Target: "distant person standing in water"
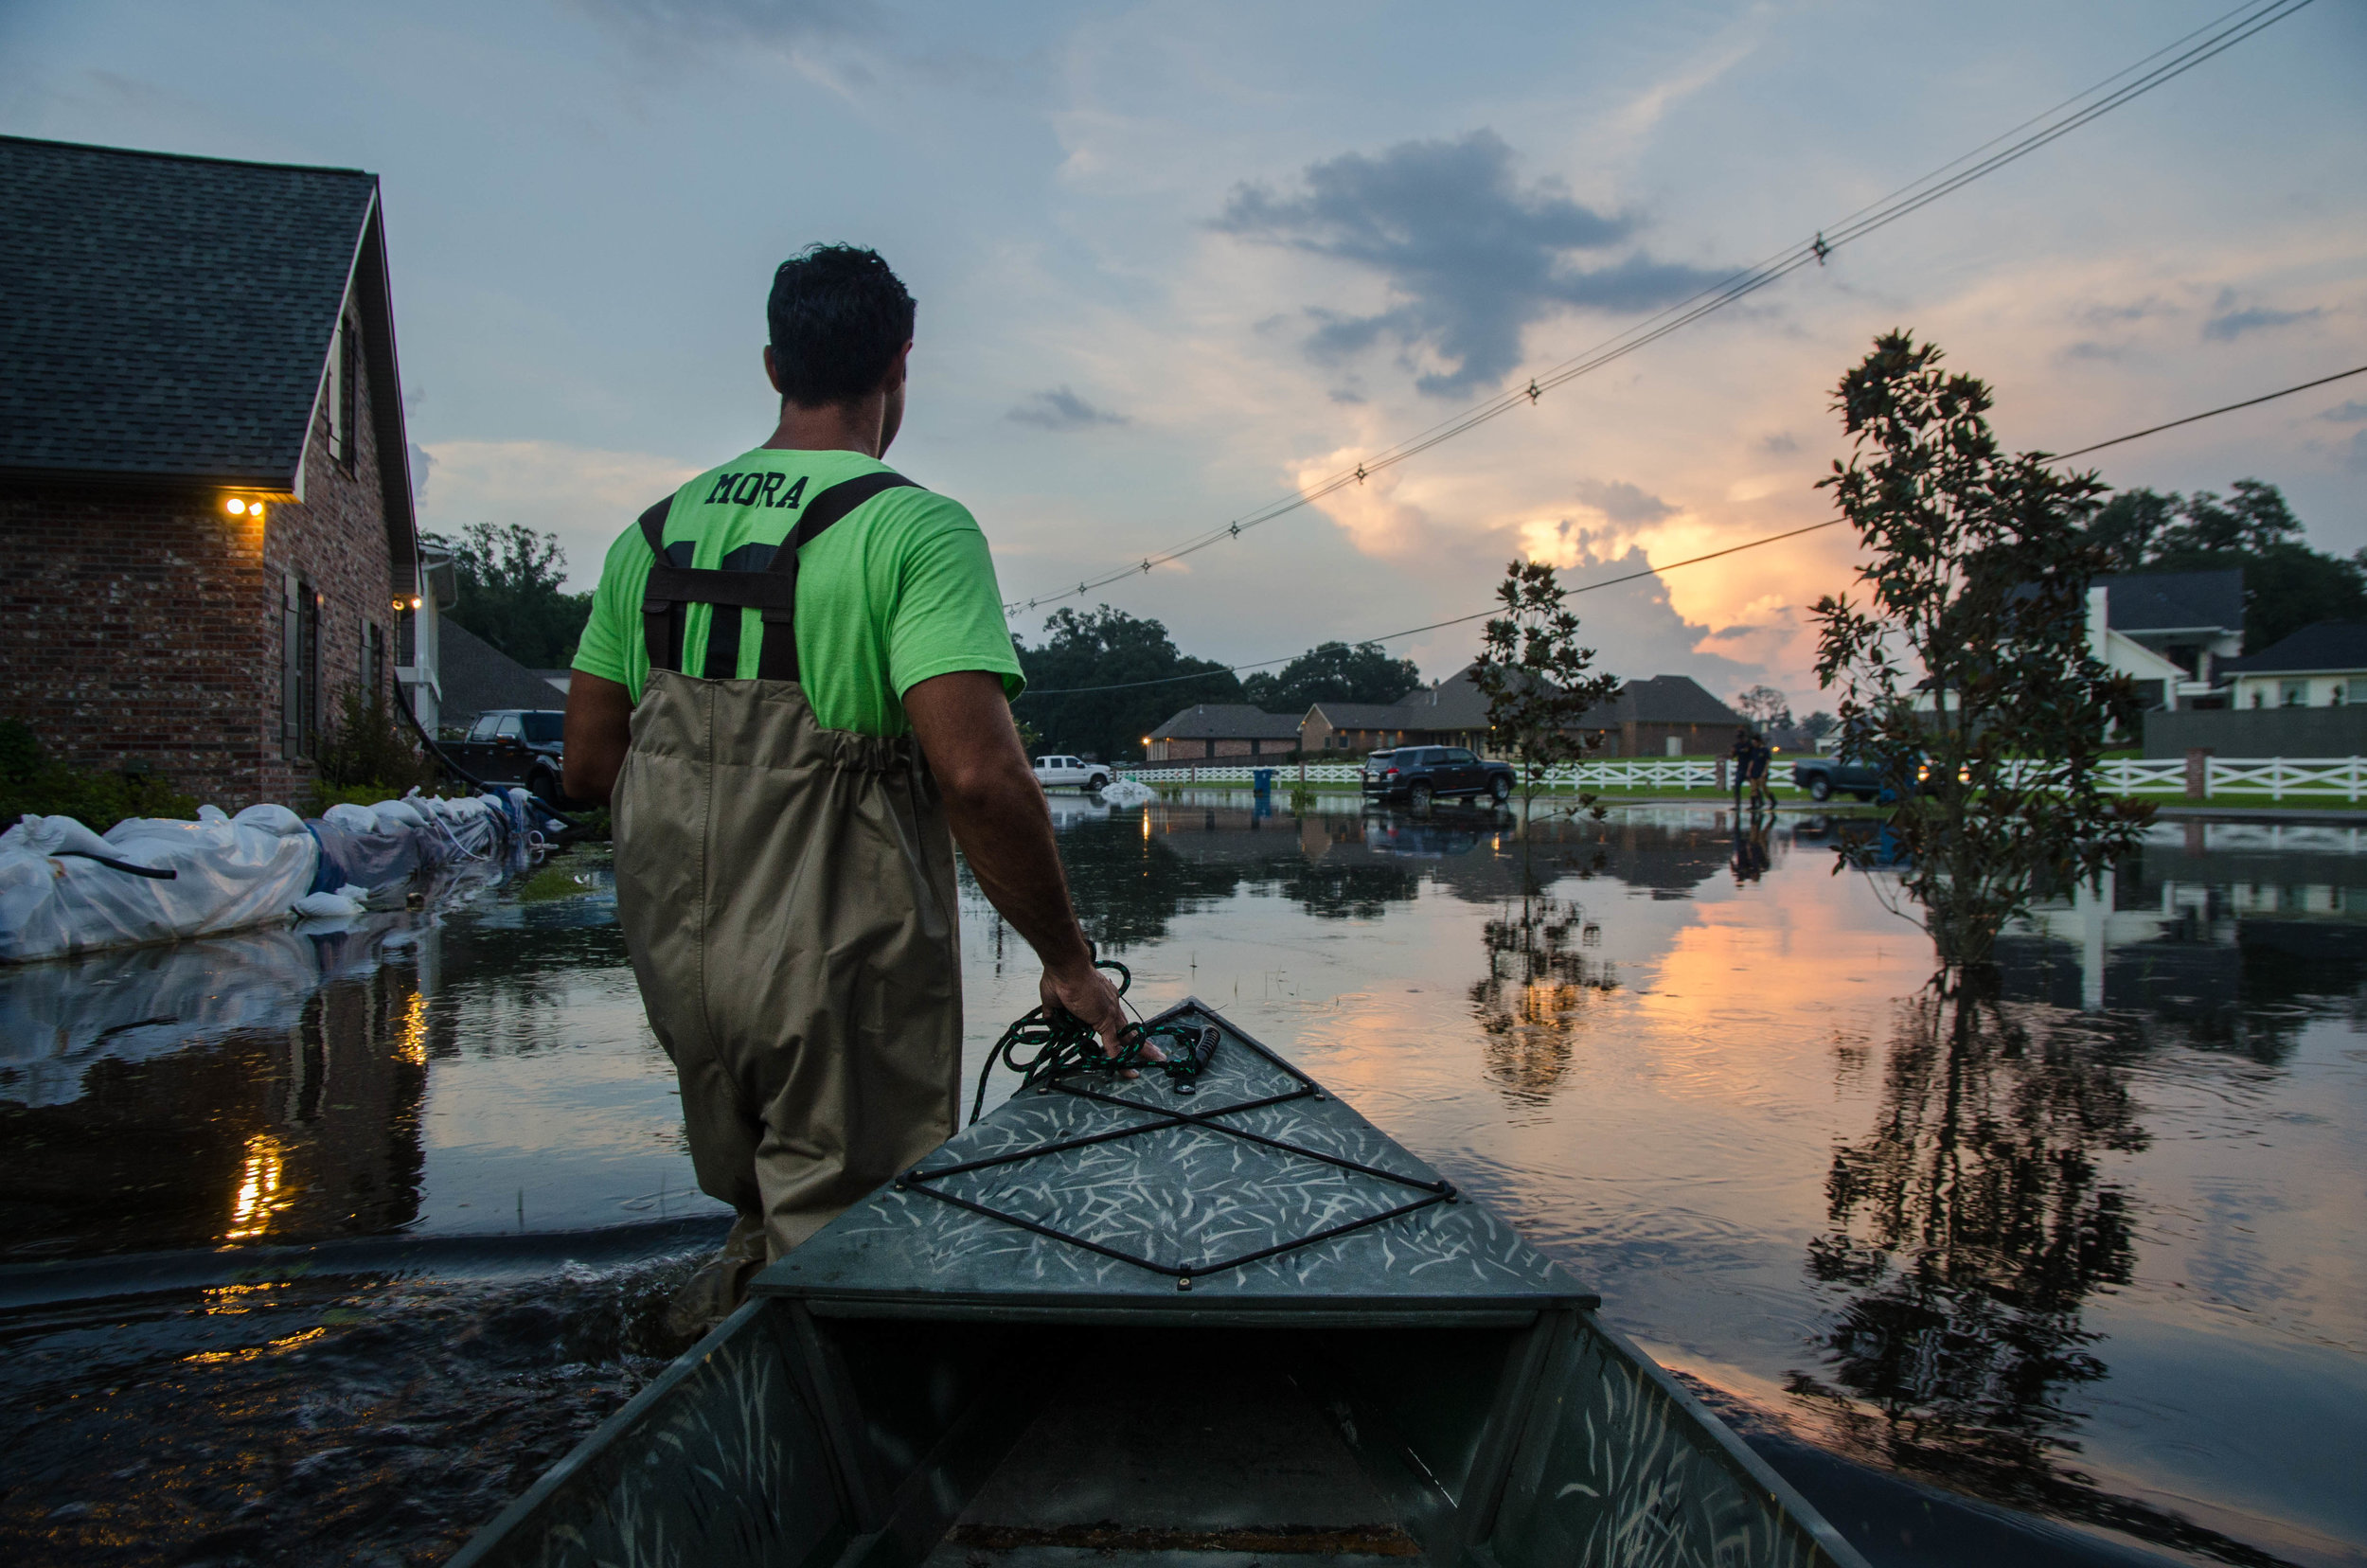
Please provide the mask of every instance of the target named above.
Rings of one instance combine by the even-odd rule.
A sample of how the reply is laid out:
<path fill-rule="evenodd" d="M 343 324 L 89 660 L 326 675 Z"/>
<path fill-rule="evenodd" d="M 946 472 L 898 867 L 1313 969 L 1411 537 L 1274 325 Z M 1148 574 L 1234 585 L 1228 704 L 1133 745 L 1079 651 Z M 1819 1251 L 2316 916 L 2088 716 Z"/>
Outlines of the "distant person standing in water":
<path fill-rule="evenodd" d="M 1773 801 L 1769 783 L 1769 772 L 1771 764 L 1772 747 L 1764 735 L 1750 734 L 1748 738 L 1749 757 L 1745 766 L 1751 792 L 1751 809 L 1754 817 L 1763 805 L 1771 811 Z"/>
<path fill-rule="evenodd" d="M 1023 686 L 984 534 L 965 508 L 899 475 L 881 461 L 903 419 L 916 304 L 886 262 L 870 250 L 817 245 L 781 264 L 771 287 L 765 370 L 779 397 L 777 425 L 763 443 L 694 478 L 627 527 L 608 553 L 567 695 L 565 788 L 578 800 L 613 803 L 617 914 L 651 1026 L 677 1069 L 690 1151 L 701 1187 L 739 1211 L 723 1250 L 675 1299 L 674 1327 L 693 1329 L 730 1311 L 755 1272 L 934 1149 L 955 1129 L 962 1025 L 953 847 L 959 844 L 984 894 L 1044 961 L 1041 1000 L 1091 1025 L 1114 1054 L 1124 1015 L 1072 911 L 1049 816 L 1007 705 Z"/>

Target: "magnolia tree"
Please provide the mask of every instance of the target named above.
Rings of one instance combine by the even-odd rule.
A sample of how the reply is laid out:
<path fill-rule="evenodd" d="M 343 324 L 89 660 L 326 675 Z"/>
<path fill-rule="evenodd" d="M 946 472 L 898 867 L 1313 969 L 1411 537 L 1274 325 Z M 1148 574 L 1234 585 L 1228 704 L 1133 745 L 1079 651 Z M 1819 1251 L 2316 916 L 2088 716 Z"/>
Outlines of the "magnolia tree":
<path fill-rule="evenodd" d="M 1565 609 L 1566 595 L 1551 563 L 1515 561 L 1497 593 L 1503 613 L 1487 621 L 1472 681 L 1487 702 L 1493 745 L 1515 763 L 1522 786 L 1523 833 L 1550 769 L 1583 757 L 1594 742 L 1578 728 L 1579 719 L 1611 696 L 1620 685 L 1616 676 L 1591 672 L 1595 650 L 1578 644 L 1578 618 Z M 1600 812 L 1592 794 L 1580 794 L 1579 805 Z"/>
<path fill-rule="evenodd" d="M 2004 454 L 1985 421 L 1992 394 L 1980 380 L 1941 370 L 1939 349 L 1895 330 L 1841 382 L 1836 406 L 1856 447 L 1824 481 L 1863 544 L 1865 597 L 1827 597 L 1814 605 L 1820 684 L 1842 689 L 1839 719 L 1853 746 L 1884 766 L 1897 797 L 1887 843 L 1858 842 L 1843 863 L 1895 862 L 1950 974 L 1986 962 L 2002 923 L 2027 907 L 2038 885 L 2088 880 L 2134 847 L 2152 808 L 2107 796 L 2097 776 L 2109 732 L 2136 721 L 2133 685 L 2100 663 L 2088 644 L 2088 587 L 2108 561 L 2084 529 L 2105 488 L 2092 473 L 2058 473 L 2040 454 Z"/>

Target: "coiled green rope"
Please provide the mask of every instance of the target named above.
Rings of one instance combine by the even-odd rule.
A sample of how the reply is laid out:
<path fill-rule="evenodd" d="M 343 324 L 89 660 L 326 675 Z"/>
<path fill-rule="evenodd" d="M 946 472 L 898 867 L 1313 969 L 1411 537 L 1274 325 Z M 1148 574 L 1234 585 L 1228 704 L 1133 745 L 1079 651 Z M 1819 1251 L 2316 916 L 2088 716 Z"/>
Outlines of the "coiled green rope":
<path fill-rule="evenodd" d="M 1188 1095 L 1211 1052 L 1201 1029 L 1174 1025 L 1126 1024 L 1120 1031 L 1120 1050 L 1114 1055 L 1105 1055 L 1097 1032 L 1089 1025 L 1061 1009 L 1049 1012 L 1041 1005 L 1011 1024 L 998 1040 L 981 1071 L 970 1120 L 973 1124 L 982 1113 L 987 1085 L 998 1061 L 1023 1076 L 1021 1090 L 1047 1087 L 1059 1075 L 1084 1070 L 1126 1071 L 1155 1070 L 1166 1073 L 1171 1088 Z M 1121 998 L 1130 987 L 1130 971 L 1121 962 L 1095 959 L 1093 967 L 1115 973 Z M 1019 1052 L 1026 1048 L 1034 1052 L 1023 1060 Z"/>

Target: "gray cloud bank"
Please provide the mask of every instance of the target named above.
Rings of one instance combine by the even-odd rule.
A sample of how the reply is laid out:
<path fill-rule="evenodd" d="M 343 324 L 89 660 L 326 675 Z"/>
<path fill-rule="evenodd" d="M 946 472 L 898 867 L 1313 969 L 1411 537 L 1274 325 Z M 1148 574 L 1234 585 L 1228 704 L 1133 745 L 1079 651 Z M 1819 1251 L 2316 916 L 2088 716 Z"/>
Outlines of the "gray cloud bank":
<path fill-rule="evenodd" d="M 1007 419 L 1050 431 L 1066 432 L 1103 426 L 1124 425 L 1130 422 L 1125 416 L 1095 406 L 1076 395 L 1070 387 L 1065 385 L 1031 394 L 1005 415 Z"/>
<path fill-rule="evenodd" d="M 1298 193 L 1284 195 L 1257 184 L 1237 187 L 1214 225 L 1219 231 L 1349 262 L 1381 276 L 1397 303 L 1373 315 L 1353 316 L 1317 308 L 1308 351 L 1320 363 L 1335 363 L 1388 338 L 1407 347 L 1427 347 L 1455 368 L 1421 375 L 1415 384 L 1426 393 L 1455 396 L 1495 383 L 1519 364 L 1524 327 L 1565 310 L 1648 311 L 1671 304 L 1723 276 L 1653 258 L 1641 249 L 1626 249 L 1637 226 L 1634 218 L 1602 214 L 1574 200 L 1554 182 L 1520 186 L 1510 147 L 1485 128 L 1459 139 L 1403 143 L 1376 155 L 1349 153 L 1308 167 Z"/>

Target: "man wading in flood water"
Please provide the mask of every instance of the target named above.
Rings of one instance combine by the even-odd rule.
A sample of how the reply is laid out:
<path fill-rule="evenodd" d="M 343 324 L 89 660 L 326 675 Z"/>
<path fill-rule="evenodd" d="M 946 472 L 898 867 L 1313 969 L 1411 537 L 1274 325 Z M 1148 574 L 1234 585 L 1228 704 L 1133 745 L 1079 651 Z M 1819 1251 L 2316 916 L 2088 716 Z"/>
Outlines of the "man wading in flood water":
<path fill-rule="evenodd" d="M 765 368 L 781 399 L 778 426 L 763 445 L 699 476 L 645 513 L 610 549 L 575 663 L 566 709 L 565 788 L 576 799 L 612 803 L 618 915 L 651 1026 L 677 1068 L 690 1149 L 701 1187 L 739 1211 L 722 1252 L 678 1295 L 672 1318 L 682 1329 L 718 1319 L 740 1300 L 750 1276 L 952 1134 L 957 1114 L 961 1018 L 953 846 L 958 842 L 983 891 L 1043 960 L 1042 1000 L 1092 1024 L 1113 1053 L 1123 1013 L 1072 912 L 1046 808 L 1008 711 L 1023 686 L 984 535 L 964 507 L 899 476 L 881 460 L 902 421 L 916 304 L 888 266 L 869 250 L 816 245 L 780 266 L 771 292 Z"/>

